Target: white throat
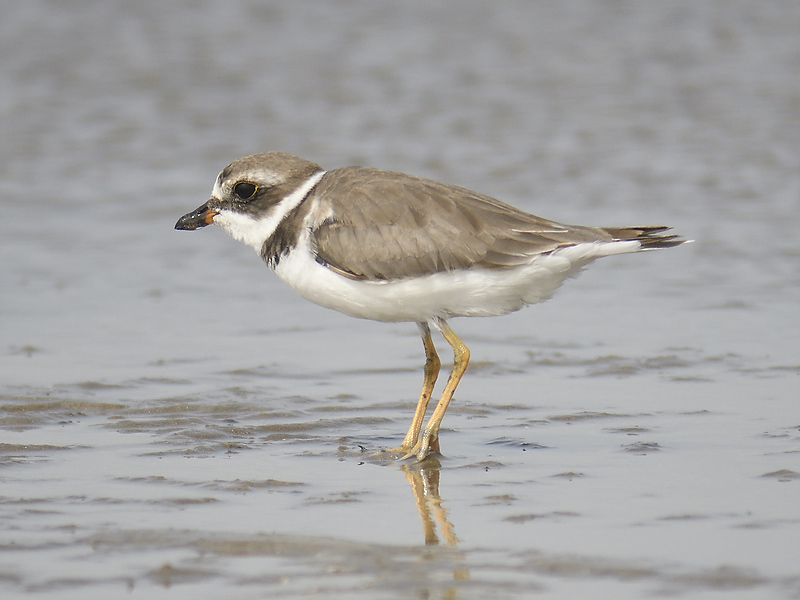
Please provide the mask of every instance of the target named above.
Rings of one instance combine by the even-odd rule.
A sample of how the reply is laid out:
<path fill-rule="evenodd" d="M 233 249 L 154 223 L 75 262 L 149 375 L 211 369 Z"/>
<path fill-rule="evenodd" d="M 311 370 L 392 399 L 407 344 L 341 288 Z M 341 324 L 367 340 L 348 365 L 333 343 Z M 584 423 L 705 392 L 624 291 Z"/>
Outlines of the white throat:
<path fill-rule="evenodd" d="M 272 236 L 278 226 L 288 213 L 298 206 L 325 174 L 324 170 L 313 175 L 291 193 L 275 204 L 267 214 L 258 218 L 254 218 L 246 214 L 222 207 L 214 218 L 214 224 L 219 225 L 235 239 L 253 247 L 259 255 L 264 243 Z M 218 192 L 215 185 L 214 195 Z"/>

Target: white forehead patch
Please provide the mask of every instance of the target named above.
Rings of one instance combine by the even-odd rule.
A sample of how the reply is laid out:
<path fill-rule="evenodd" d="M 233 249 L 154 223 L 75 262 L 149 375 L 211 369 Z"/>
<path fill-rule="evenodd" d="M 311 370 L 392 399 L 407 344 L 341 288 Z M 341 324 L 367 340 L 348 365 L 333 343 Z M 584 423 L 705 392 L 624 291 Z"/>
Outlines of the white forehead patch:
<path fill-rule="evenodd" d="M 221 172 L 215 182 L 212 192 L 211 196 L 219 201 L 224 196 L 221 185 L 222 178 L 222 174 Z"/>
<path fill-rule="evenodd" d="M 291 193 L 274 205 L 266 214 L 255 217 L 229 208 L 220 208 L 218 213 L 213 219 L 214 224 L 219 225 L 235 239 L 252 247 L 259 255 L 265 241 L 271 237 L 281 222 L 289 212 L 298 206 L 325 174 L 325 171 L 319 171 L 313 175 Z M 214 188 L 213 195 L 217 198 L 221 197 L 219 179 Z"/>

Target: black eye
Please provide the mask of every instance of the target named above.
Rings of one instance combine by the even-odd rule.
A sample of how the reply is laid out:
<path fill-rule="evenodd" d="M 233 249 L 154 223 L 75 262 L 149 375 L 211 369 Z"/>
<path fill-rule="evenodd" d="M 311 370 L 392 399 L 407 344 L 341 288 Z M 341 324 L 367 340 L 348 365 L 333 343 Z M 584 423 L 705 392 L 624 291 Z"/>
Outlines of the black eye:
<path fill-rule="evenodd" d="M 252 199 L 255 195 L 257 190 L 257 186 L 251 183 L 247 182 L 239 182 L 233 187 L 235 195 L 241 200 L 247 200 Z"/>

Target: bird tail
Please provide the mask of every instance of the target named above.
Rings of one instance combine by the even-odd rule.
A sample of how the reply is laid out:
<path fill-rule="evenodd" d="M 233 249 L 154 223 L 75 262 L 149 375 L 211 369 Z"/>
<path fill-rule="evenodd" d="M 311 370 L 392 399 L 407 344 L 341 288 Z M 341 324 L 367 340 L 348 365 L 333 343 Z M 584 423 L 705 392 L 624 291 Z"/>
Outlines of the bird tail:
<path fill-rule="evenodd" d="M 691 241 L 674 234 L 665 233 L 672 228 L 665 226 L 633 226 L 631 227 L 603 227 L 602 230 L 612 236 L 615 241 L 635 241 L 639 242 L 641 246 L 640 250 L 653 250 L 674 247 Z"/>

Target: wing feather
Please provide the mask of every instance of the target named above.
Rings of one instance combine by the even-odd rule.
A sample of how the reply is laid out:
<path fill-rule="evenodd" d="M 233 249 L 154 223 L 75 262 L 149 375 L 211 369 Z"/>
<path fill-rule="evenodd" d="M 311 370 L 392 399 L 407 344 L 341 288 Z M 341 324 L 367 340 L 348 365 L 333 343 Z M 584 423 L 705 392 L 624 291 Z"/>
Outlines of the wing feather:
<path fill-rule="evenodd" d="M 666 228 L 654 227 L 628 228 L 608 228 L 568 226 L 538 217 L 491 198 L 466 189 L 408 175 L 363 167 L 347 167 L 327 172 L 312 194 L 323 219 L 311 225 L 311 236 L 319 262 L 350 278 L 373 280 L 390 280 L 472 267 L 509 268 L 528 263 L 537 255 L 578 243 L 643 238 L 643 244 L 655 248 L 680 243 L 675 237 L 658 235 Z"/>

